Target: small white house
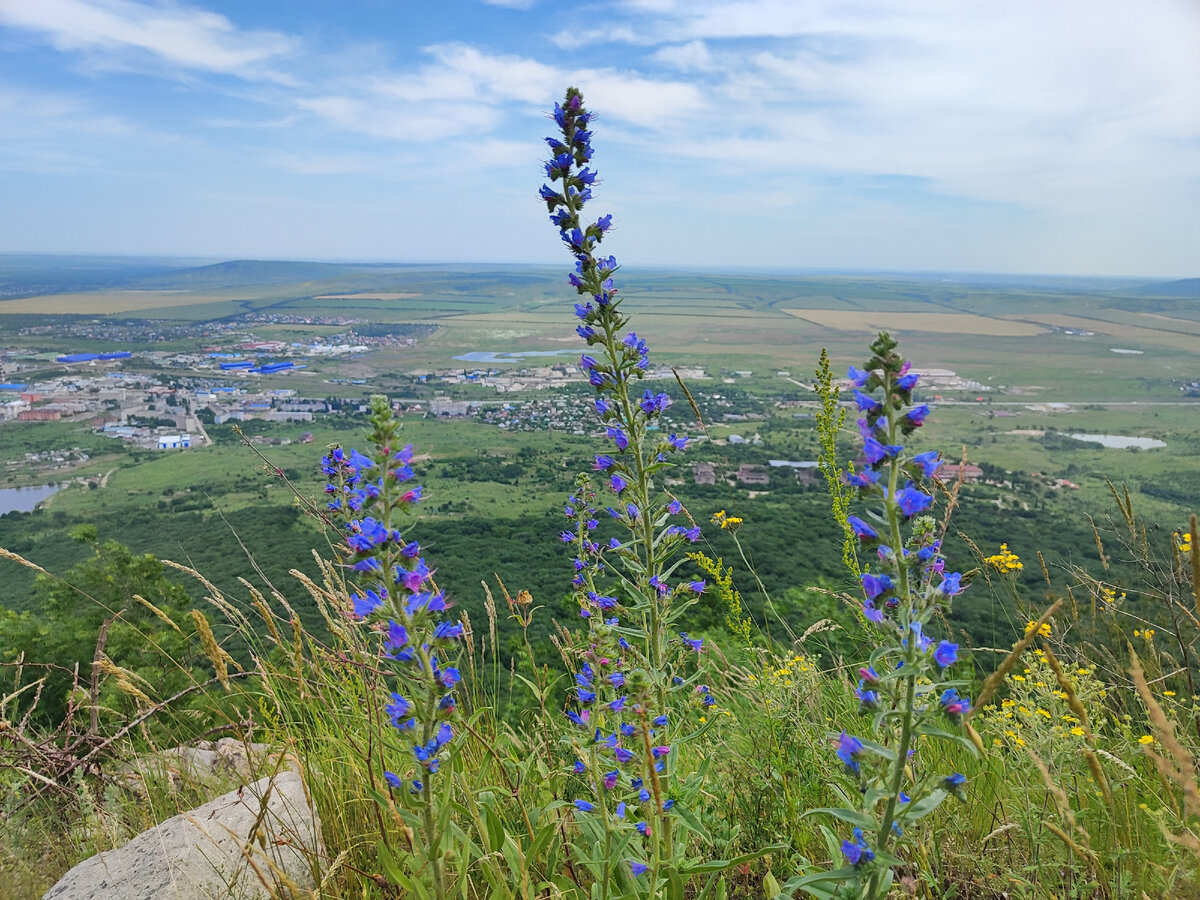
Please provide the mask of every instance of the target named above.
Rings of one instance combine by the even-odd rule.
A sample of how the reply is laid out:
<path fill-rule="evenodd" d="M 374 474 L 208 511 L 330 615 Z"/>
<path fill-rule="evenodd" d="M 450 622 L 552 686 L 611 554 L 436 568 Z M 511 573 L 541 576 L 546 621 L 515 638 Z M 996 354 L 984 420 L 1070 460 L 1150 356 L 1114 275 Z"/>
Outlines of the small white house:
<path fill-rule="evenodd" d="M 186 433 L 181 434 L 167 434 L 158 436 L 158 449 L 181 449 L 190 448 L 191 435 Z"/>

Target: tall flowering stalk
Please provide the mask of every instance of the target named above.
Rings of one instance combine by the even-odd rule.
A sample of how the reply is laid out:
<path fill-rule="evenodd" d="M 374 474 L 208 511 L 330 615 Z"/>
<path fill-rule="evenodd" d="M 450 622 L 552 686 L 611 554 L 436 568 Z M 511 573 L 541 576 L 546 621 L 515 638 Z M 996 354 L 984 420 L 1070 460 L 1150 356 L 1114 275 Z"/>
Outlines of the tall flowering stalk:
<path fill-rule="evenodd" d="M 574 771 L 582 780 L 584 795 L 574 802 L 578 823 L 596 850 L 588 862 L 603 896 L 652 893 L 673 873 L 684 872 L 679 812 L 701 787 L 697 778 L 686 782 L 675 772 L 675 745 L 695 728 L 696 711 L 714 702 L 694 665 L 703 643 L 678 630 L 685 611 L 705 588 L 705 582 L 675 580 L 681 545 L 698 540 L 700 532 L 676 500 L 658 488 L 655 478 L 686 445 L 686 436 L 657 431 L 657 421 L 672 402 L 667 393 L 636 389 L 650 364 L 646 340 L 628 329 L 615 282 L 616 258 L 600 256 L 597 249 L 613 225 L 611 214 L 587 222 L 582 216 L 598 177 L 591 167 L 591 119 L 579 91 L 571 87 L 552 113 L 559 133 L 546 139 L 552 155 L 544 170 L 551 183 L 540 188 L 551 218 L 576 265 L 568 280 L 582 299 L 575 306 L 578 335 L 588 346 L 579 363 L 595 390 L 595 411 L 612 448 L 595 456 L 593 468 L 605 499 L 600 500 L 592 476 L 582 476 L 565 509 L 570 525 L 560 538 L 575 549 L 575 597 L 588 627 L 567 715 L 575 729 L 567 739 L 575 754 Z M 605 540 L 598 536 L 601 514 L 615 523 L 617 534 Z"/>
<path fill-rule="evenodd" d="M 372 396 L 368 453 L 335 449 L 322 460 L 331 515 L 344 528 L 345 542 L 342 551 L 352 591 L 352 616 L 371 630 L 376 644 L 372 663 L 392 675 L 395 687 L 383 711 L 411 752 L 407 759 L 397 759 L 394 771 L 382 772 L 392 797 L 400 801 L 399 813 L 413 830 L 414 852 L 409 863 L 414 875 L 430 884 L 438 900 L 446 896 L 442 850 L 445 819 L 438 811 L 448 803 L 443 792 L 435 791 L 435 780 L 444 779 L 457 709 L 455 688 L 461 677 L 455 665 L 464 626 L 447 617 L 449 603 L 433 582 L 433 571 L 422 556 L 418 542 L 406 540 L 396 527 L 422 498 L 422 487 L 412 484 L 412 445 L 399 446 L 399 427 L 384 396 Z M 408 877 L 397 871 L 390 874 L 399 882 Z"/>
<path fill-rule="evenodd" d="M 929 635 L 930 622 L 963 590 L 960 573 L 946 572 L 937 525 L 925 512 L 933 503 L 927 485 L 941 463 L 937 450 L 913 454 L 903 444 L 929 415 L 928 405 L 914 402 L 913 391 L 920 378 L 896 352 L 896 342 L 884 332 L 871 345 L 872 356 L 863 369 L 850 368 L 865 466 L 843 477 L 872 508 L 862 516 L 848 515 L 846 520 L 861 547 L 861 558 L 875 557 L 859 576 L 863 593 L 862 617 L 878 646 L 862 669 L 856 694 L 862 714 L 870 717 L 870 737 L 841 733 L 835 750 L 860 802 L 855 808 L 816 810 L 836 817 L 853 828 L 841 848 L 846 864 L 838 870 L 797 877 L 786 885 L 789 894 L 801 889 L 824 898 L 843 885 L 859 896 L 875 900 L 885 895 L 893 877 L 892 867 L 902 862 L 895 852 L 905 840 L 911 825 L 937 808 L 950 794 L 965 800 L 963 774 L 928 771 L 915 747 L 918 736 L 959 741 L 975 752 L 982 744 L 965 719 L 971 708 L 970 699 L 959 692 L 968 682 L 949 678 L 949 669 L 958 659 L 958 645 Z"/>

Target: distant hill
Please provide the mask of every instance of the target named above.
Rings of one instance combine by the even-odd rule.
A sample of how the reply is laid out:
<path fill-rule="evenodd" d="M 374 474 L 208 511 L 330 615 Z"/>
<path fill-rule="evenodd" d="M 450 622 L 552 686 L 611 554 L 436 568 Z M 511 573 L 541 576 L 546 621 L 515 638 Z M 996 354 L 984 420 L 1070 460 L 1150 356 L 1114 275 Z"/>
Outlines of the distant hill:
<path fill-rule="evenodd" d="M 361 272 L 364 267 L 345 264 L 283 261 L 235 260 L 148 277 L 137 281 L 138 286 L 163 289 L 230 288 L 321 281 Z"/>
<path fill-rule="evenodd" d="M 1200 278 L 1189 278 L 1172 281 L 1152 283 L 1129 289 L 1123 293 L 1136 296 L 1182 298 L 1187 299 L 1200 299 Z"/>

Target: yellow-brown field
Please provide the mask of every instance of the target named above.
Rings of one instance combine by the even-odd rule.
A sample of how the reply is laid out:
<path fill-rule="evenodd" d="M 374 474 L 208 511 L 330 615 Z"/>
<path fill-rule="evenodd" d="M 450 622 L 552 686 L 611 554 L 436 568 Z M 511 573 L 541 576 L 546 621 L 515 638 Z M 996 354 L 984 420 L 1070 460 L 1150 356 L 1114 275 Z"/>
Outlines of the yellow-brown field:
<path fill-rule="evenodd" d="M 1158 345 L 1193 352 L 1200 352 L 1200 336 L 1163 329 L 1142 327 L 1087 317 L 1056 314 L 1022 314 L 1004 318 L 1011 319 L 1015 325 L 1019 319 L 1021 323 L 1038 323 L 1066 329 L 1095 332 L 1116 339 L 1142 344 Z M 1194 327 L 1194 323 L 1183 322 L 1185 326 Z"/>
<path fill-rule="evenodd" d="M 786 309 L 781 311 L 814 324 L 832 329 L 870 333 L 884 329 L 899 333 L 910 332 L 970 334 L 1003 337 L 1026 337 L 1045 333 L 1045 328 L 1031 322 L 1011 321 L 964 313 L 897 312 L 883 311 L 806 309 Z"/>
<path fill-rule="evenodd" d="M 38 314 L 51 315 L 66 314 L 99 315 L 135 312 L 226 302 L 231 299 L 231 294 L 205 293 L 194 293 L 190 291 L 168 290 L 164 291 L 121 291 L 54 294 L 10 300 L 0 303 L 0 314 Z"/>

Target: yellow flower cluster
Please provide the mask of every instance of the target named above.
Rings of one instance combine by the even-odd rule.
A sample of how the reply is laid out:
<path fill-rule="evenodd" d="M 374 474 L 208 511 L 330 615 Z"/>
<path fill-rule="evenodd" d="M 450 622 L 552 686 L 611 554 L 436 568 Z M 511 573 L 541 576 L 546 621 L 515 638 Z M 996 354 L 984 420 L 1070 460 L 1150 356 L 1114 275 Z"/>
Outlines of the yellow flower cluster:
<path fill-rule="evenodd" d="M 1141 637 L 1148 641 L 1152 641 L 1156 632 L 1155 629 L 1147 628 L 1148 629 L 1141 630 L 1135 629 L 1133 633 L 1135 637 Z"/>
<path fill-rule="evenodd" d="M 723 529 L 731 530 L 735 529 L 743 523 L 743 518 L 732 516 L 727 516 L 724 510 L 720 510 L 712 516 L 711 522 L 718 525 Z"/>
<path fill-rule="evenodd" d="M 1002 699 L 997 707 L 985 707 L 979 714 L 980 729 L 986 733 L 994 746 L 1012 749 L 1029 747 L 1045 760 L 1060 760 L 1065 766 L 1067 758 L 1076 753 L 1079 743 L 1086 735 L 1083 724 L 1071 708 L 1066 692 L 1059 688 L 1044 652 L 1035 650 L 1023 669 L 1009 676 L 1010 695 Z M 1078 697 L 1088 710 L 1093 729 L 1102 727 L 1102 699 L 1105 692 L 1103 684 L 1092 678 L 1090 669 L 1074 667 L 1072 680 Z"/>
<path fill-rule="evenodd" d="M 1172 533 L 1173 542 L 1177 550 L 1183 554 L 1190 554 L 1192 549 L 1191 538 L 1190 532 L 1177 532 Z"/>
<path fill-rule="evenodd" d="M 1038 627 L 1036 621 L 1032 620 L 1027 622 L 1025 629 L 1026 635 L 1036 627 L 1038 628 L 1038 634 L 1043 637 L 1050 637 L 1052 632 L 1051 625 L 1047 622 Z"/>
<path fill-rule="evenodd" d="M 992 556 L 986 557 L 984 563 L 992 566 L 999 571 L 1003 572 L 1016 571 L 1023 569 L 1023 565 L 1017 555 L 1009 550 L 1007 543 L 1002 543 L 1000 547 L 1000 553 Z"/>
<path fill-rule="evenodd" d="M 812 662 L 806 657 L 800 654 L 794 654 L 791 658 L 782 659 L 778 668 L 764 667 L 764 679 L 767 684 L 775 685 L 792 686 L 795 673 L 809 673 L 815 671 Z M 758 677 L 752 674 L 748 676 L 751 681 L 757 681 Z"/>
<path fill-rule="evenodd" d="M 1100 586 L 1100 598 L 1104 604 L 1112 604 L 1118 601 L 1126 599 L 1126 593 L 1122 592 L 1118 595 L 1115 589 L 1104 586 Z"/>

